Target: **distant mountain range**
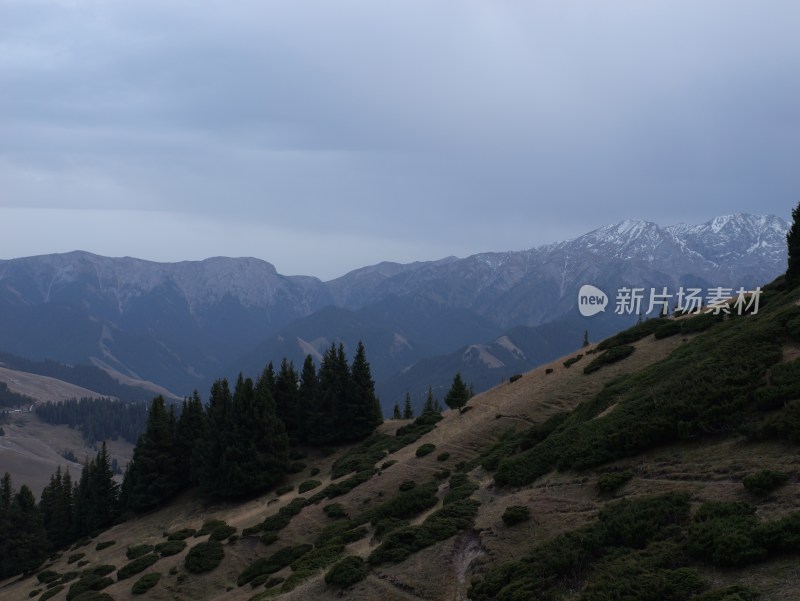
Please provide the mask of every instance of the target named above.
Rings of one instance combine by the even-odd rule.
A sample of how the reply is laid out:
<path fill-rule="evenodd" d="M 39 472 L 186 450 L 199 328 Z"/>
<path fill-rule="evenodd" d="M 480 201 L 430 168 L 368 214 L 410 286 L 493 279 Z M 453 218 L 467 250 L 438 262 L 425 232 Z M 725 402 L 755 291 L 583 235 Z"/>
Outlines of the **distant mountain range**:
<path fill-rule="evenodd" d="M 350 349 L 363 338 L 384 405 L 389 408 L 407 389 L 416 397 L 428 386 L 442 388 L 458 369 L 480 390 L 513 373 L 527 369 L 579 347 L 585 328 L 595 339 L 630 325 L 630 315 L 620 319 L 611 312 L 590 319 L 582 318 L 575 309 L 578 288 L 588 282 L 610 292 L 622 286 L 755 286 L 769 281 L 785 270 L 787 222 L 777 217 L 740 214 L 717 218 L 704 224 L 663 227 L 644 221 L 628 221 L 603 227 L 578 238 L 525 251 L 494 253 L 407 264 L 383 263 L 358 269 L 328 283 L 312 277 L 280 275 L 270 263 L 255 259 L 212 258 L 203 261 L 162 264 L 130 258 L 108 258 L 81 252 L 0 261 L 0 350 L 33 359 L 53 359 L 67 363 L 92 363 L 112 373 L 152 381 L 183 395 L 198 387 L 204 394 L 213 378 L 233 375 L 240 369 L 255 375 L 269 359 L 277 363 L 285 355 L 299 363 L 306 354 L 317 356 L 334 341 L 342 341 Z"/>

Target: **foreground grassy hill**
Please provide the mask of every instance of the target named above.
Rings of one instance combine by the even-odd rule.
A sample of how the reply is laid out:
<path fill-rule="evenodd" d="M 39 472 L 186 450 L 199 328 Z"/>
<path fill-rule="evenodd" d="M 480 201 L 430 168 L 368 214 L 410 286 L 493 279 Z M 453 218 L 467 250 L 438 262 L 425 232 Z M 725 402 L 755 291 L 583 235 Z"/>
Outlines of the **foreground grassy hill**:
<path fill-rule="evenodd" d="M 241 503 L 209 505 L 190 493 L 160 510 L 129 520 L 55 557 L 37 574 L 0 583 L 0 599 L 254 599 L 260 598 L 386 600 L 449 599 L 680 600 L 796 599 L 800 575 L 796 568 L 800 546 L 800 455 L 800 322 L 799 291 L 784 291 L 777 284 L 765 294 L 759 314 L 718 320 L 712 316 L 650 321 L 475 397 L 466 413 L 449 412 L 439 421 L 387 422 L 366 443 L 330 453 L 310 449 L 283 488 Z"/>

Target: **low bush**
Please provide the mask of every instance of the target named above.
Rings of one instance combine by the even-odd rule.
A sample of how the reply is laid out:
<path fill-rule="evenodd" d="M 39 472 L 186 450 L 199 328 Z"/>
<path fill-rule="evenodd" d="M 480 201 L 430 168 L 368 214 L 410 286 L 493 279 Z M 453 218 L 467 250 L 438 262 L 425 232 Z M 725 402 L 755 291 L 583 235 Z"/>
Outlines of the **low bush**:
<path fill-rule="evenodd" d="M 321 482 L 318 480 L 310 479 L 301 483 L 298 488 L 298 493 L 302 494 L 309 491 L 314 489 L 321 485 Z"/>
<path fill-rule="evenodd" d="M 788 480 L 788 475 L 782 472 L 778 472 L 769 470 L 765 470 L 746 476 L 743 480 L 743 485 L 747 491 L 755 496 L 762 497 L 767 495 L 786 483 Z"/>
<path fill-rule="evenodd" d="M 66 601 L 73 601 L 75 598 L 88 591 L 99 591 L 115 583 L 111 578 L 94 574 L 86 574 L 69 587 L 66 597 Z"/>
<path fill-rule="evenodd" d="M 58 572 L 51 570 L 45 570 L 38 573 L 37 576 L 39 583 L 43 584 L 47 584 L 56 580 L 61 576 Z"/>
<path fill-rule="evenodd" d="M 167 539 L 171 541 L 176 540 L 184 540 L 191 537 L 195 535 L 196 531 L 195 529 L 187 528 L 185 529 L 181 529 L 167 535 Z"/>
<path fill-rule="evenodd" d="M 267 531 L 259 538 L 260 542 L 266 546 L 268 546 L 278 541 L 278 535 L 273 531 Z"/>
<path fill-rule="evenodd" d="M 133 585 L 131 591 L 135 595 L 137 595 L 146 593 L 158 583 L 161 577 L 161 573 L 148 573 L 137 580 Z"/>
<path fill-rule="evenodd" d="M 633 473 L 628 470 L 620 472 L 609 472 L 600 477 L 596 485 L 597 490 L 601 493 L 608 494 L 617 490 L 633 478 Z"/>
<path fill-rule="evenodd" d="M 671 320 L 657 328 L 654 333 L 655 339 L 662 339 L 683 333 L 682 332 L 682 322 L 675 320 Z"/>
<path fill-rule="evenodd" d="M 106 576 L 116 571 L 116 566 L 108 564 L 104 564 L 91 569 L 91 574 L 102 576 Z"/>
<path fill-rule="evenodd" d="M 422 457 L 428 455 L 434 451 L 436 447 L 433 443 L 426 443 L 417 448 L 416 453 L 416 457 Z"/>
<path fill-rule="evenodd" d="M 502 516 L 503 523 L 507 526 L 512 526 L 522 522 L 528 521 L 530 518 L 530 509 L 526 506 L 514 505 L 506 508 Z"/>
<path fill-rule="evenodd" d="M 76 553 L 69 556 L 67 562 L 68 564 L 72 564 L 84 558 L 85 557 L 85 553 L 80 552 L 82 553 Z"/>
<path fill-rule="evenodd" d="M 72 601 L 114 601 L 114 599 L 109 595 L 105 593 L 94 591 L 87 591 L 77 597 Z"/>
<path fill-rule="evenodd" d="M 204 522 L 202 526 L 193 536 L 196 538 L 207 535 L 211 534 L 216 528 L 223 526 L 227 526 L 226 522 L 222 520 L 216 519 L 211 519 Z"/>
<path fill-rule="evenodd" d="M 323 506 L 323 511 L 329 518 L 336 519 L 342 519 L 348 517 L 341 504 L 337 503 L 334 503 Z"/>
<path fill-rule="evenodd" d="M 218 541 L 222 541 L 228 538 L 236 533 L 237 529 L 233 527 L 226 524 L 221 524 L 213 529 L 210 533 L 209 540 Z"/>
<path fill-rule="evenodd" d="M 162 557 L 165 557 L 175 555 L 181 552 L 186 548 L 187 544 L 186 540 L 167 540 L 167 541 L 160 543 L 155 546 L 155 552 Z"/>
<path fill-rule="evenodd" d="M 294 485 L 286 485 L 276 488 L 275 493 L 277 496 L 281 496 L 290 492 L 294 490 Z"/>
<path fill-rule="evenodd" d="M 120 581 L 143 571 L 157 562 L 159 558 L 159 556 L 155 554 L 150 554 L 138 557 L 121 568 L 117 572 L 117 580 Z"/>
<path fill-rule="evenodd" d="M 450 457 L 450 453 L 448 452 L 443 452 L 438 455 L 436 459 L 441 462 L 447 461 Z"/>
<path fill-rule="evenodd" d="M 348 556 L 337 563 L 325 574 L 325 582 L 330 585 L 346 588 L 352 586 L 365 578 L 369 571 L 369 566 L 360 557 L 352 556 Z"/>
<path fill-rule="evenodd" d="M 651 335 L 661 327 L 669 323 L 670 320 L 663 318 L 657 318 L 655 319 L 649 319 L 600 342 L 596 348 L 599 351 L 605 351 L 617 347 L 630 344 Z"/>
<path fill-rule="evenodd" d="M 63 585 L 56 585 L 55 587 L 51 588 L 46 591 L 39 597 L 39 601 L 46 601 L 57 595 L 64 590 L 65 586 Z"/>
<path fill-rule="evenodd" d="M 309 472 L 309 475 L 312 477 L 317 475 L 320 473 L 320 469 L 317 467 L 312 467 Z"/>
<path fill-rule="evenodd" d="M 184 564 L 187 571 L 194 574 L 199 574 L 211 571 L 219 565 L 224 557 L 224 550 L 222 544 L 218 541 L 209 540 L 209 541 L 197 544 L 187 553 Z"/>
<path fill-rule="evenodd" d="M 584 374 L 590 374 L 595 372 L 604 366 L 618 362 L 628 357 L 635 351 L 635 347 L 627 345 L 620 346 L 615 346 L 601 354 L 591 361 L 584 369 Z"/>
<path fill-rule="evenodd" d="M 398 490 L 402 492 L 410 490 L 416 487 L 416 482 L 413 480 L 406 480 L 408 481 L 404 481 L 399 485 Z"/>
<path fill-rule="evenodd" d="M 568 368 L 579 361 L 579 360 L 583 358 L 583 354 L 579 354 L 563 362 L 563 367 Z"/>
<path fill-rule="evenodd" d="M 250 582 L 259 576 L 272 574 L 295 562 L 312 549 L 314 545 L 306 544 L 289 547 L 285 547 L 277 551 L 267 558 L 262 557 L 257 559 L 248 566 L 244 571 L 240 573 L 237 579 L 237 585 L 241 587 Z"/>
<path fill-rule="evenodd" d="M 478 485 L 469 480 L 469 477 L 464 473 L 459 472 L 452 476 L 449 481 L 449 489 L 443 500 L 443 505 L 447 505 L 470 497 L 475 490 L 479 489 Z"/>
<path fill-rule="evenodd" d="M 100 551 L 110 547 L 114 545 L 117 542 L 113 540 L 108 540 L 110 541 L 104 541 L 97 543 L 96 548 L 95 546 L 96 551 Z"/>
<path fill-rule="evenodd" d="M 139 544 L 127 548 L 126 553 L 126 557 L 130 560 L 134 560 L 150 553 L 155 549 L 154 545 L 148 544 Z"/>
<path fill-rule="evenodd" d="M 297 474 L 303 472 L 307 468 L 307 464 L 301 461 L 295 461 L 290 464 L 288 469 L 288 473 L 293 474 Z"/>
<path fill-rule="evenodd" d="M 546 368 L 545 370 L 545 374 L 548 375 L 553 373 L 554 371 L 554 369 L 552 368 Z"/>

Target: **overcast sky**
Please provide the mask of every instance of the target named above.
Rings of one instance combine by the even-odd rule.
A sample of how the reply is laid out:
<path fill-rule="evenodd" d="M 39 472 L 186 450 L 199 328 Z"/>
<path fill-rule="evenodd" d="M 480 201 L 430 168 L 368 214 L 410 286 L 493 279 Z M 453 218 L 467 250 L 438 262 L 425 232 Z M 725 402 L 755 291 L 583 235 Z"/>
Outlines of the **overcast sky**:
<path fill-rule="evenodd" d="M 380 260 L 410 261 L 494 250 L 518 250 L 569 237 L 627 218 L 643 218 L 663 224 L 704 221 L 716 215 L 735 212 L 774 213 L 787 218 L 800 193 L 800 1 L 628 0 L 624 1 L 306 0 L 0 0 L 0 259 L 81 249 L 101 254 L 168 261 L 223 256 L 256 256 L 274 263 L 281 273 L 331 277 Z"/>

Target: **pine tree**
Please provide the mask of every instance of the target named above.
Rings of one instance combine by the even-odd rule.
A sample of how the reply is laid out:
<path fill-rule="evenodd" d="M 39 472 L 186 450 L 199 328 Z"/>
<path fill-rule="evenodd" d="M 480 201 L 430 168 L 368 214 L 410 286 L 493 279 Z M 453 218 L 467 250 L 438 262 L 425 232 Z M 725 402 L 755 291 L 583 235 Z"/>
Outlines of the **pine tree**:
<path fill-rule="evenodd" d="M 395 402 L 393 410 L 393 415 L 392 419 L 394 420 L 398 420 L 402 419 L 402 414 L 400 408 L 399 403 Z"/>
<path fill-rule="evenodd" d="M 152 401 L 149 411 L 147 427 L 137 443 L 123 485 L 125 502 L 128 509 L 139 511 L 154 508 L 178 492 L 185 483 L 185 457 L 181 457 L 176 440 L 176 422 L 173 410 L 167 411 L 163 397 L 159 396 Z"/>
<path fill-rule="evenodd" d="M 448 407 L 452 409 L 458 409 L 460 415 L 461 414 L 471 395 L 469 390 L 462 378 L 460 372 L 457 372 L 454 378 L 450 389 L 447 393 L 444 400 Z"/>
<path fill-rule="evenodd" d="M 375 393 L 374 382 L 371 376 L 371 369 L 366 357 L 366 352 L 363 343 L 359 341 L 350 372 L 350 380 L 346 396 L 348 400 L 348 406 L 343 416 L 346 421 L 343 425 L 342 440 L 358 440 L 368 437 L 383 421 L 383 415 L 378 398 Z"/>
<path fill-rule="evenodd" d="M 199 476 L 201 488 L 205 494 L 213 496 L 217 494 L 217 476 L 220 470 L 222 455 L 229 441 L 229 434 L 233 429 L 231 421 L 232 407 L 232 397 L 227 379 L 223 379 L 213 382 L 206 411 L 207 435 L 199 444 Z"/>
<path fill-rule="evenodd" d="M 320 404 L 319 395 L 319 383 L 314 362 L 311 355 L 307 355 L 304 361 L 303 367 L 300 376 L 299 389 L 300 417 L 299 419 L 300 429 L 297 434 L 300 441 L 305 442 L 309 440 L 311 431 L 317 419 L 316 416 Z"/>
<path fill-rule="evenodd" d="M 788 250 L 788 265 L 786 273 L 786 282 L 790 285 L 795 285 L 800 279 L 800 203 L 792 210 L 792 223 L 786 237 Z"/>
<path fill-rule="evenodd" d="M 62 474 L 60 465 L 51 477 L 49 484 L 43 489 L 39 506 L 47 536 L 53 547 L 57 549 L 64 548 L 74 540 L 73 527 L 73 514 L 72 485 L 70 476 L 68 471 Z"/>
<path fill-rule="evenodd" d="M 311 413 L 309 427 L 309 442 L 318 445 L 331 444 L 341 440 L 342 430 L 346 428 L 350 413 L 345 396 L 348 389 L 350 377 L 349 369 L 344 352 L 343 345 L 333 345 L 324 353 L 318 375 L 318 392 L 315 404 Z"/>
<path fill-rule="evenodd" d="M 407 391 L 405 398 L 403 413 L 403 419 L 414 419 L 414 413 L 411 402 L 411 396 Z"/>
<path fill-rule="evenodd" d="M 184 400 L 180 417 L 178 421 L 175 433 L 176 459 L 178 463 L 178 477 L 180 481 L 180 488 L 199 485 L 200 479 L 200 446 L 205 439 L 208 430 L 206 417 L 199 393 L 195 390 L 191 398 Z"/>
<path fill-rule="evenodd" d="M 426 398 L 423 408 L 423 414 L 430 414 L 428 413 L 441 414 L 441 409 L 438 400 L 434 396 L 432 391 L 432 387 L 429 387 Z"/>
<path fill-rule="evenodd" d="M 282 421 L 277 417 L 267 375 L 263 374 L 257 385 L 240 374 L 233 393 L 230 424 L 231 430 L 223 433 L 226 444 L 221 455 L 212 495 L 222 498 L 233 498 L 260 492 L 277 483 L 288 472 L 288 439 Z"/>
<path fill-rule="evenodd" d="M 7 472 L 0 483 L 0 579 L 21 573 L 27 573 L 33 571 L 46 559 L 49 546 L 41 515 L 32 493 L 28 487 L 24 485 L 15 494 L 10 476 Z"/>
<path fill-rule="evenodd" d="M 588 330 L 585 330 L 584 334 L 583 345 L 581 346 L 586 347 L 590 345 L 588 334 Z"/>
<path fill-rule="evenodd" d="M 298 386 L 298 375 L 294 368 L 293 363 L 284 358 L 282 362 L 273 387 L 276 410 L 278 416 L 283 422 L 290 440 L 297 442 L 302 439 L 303 404 Z"/>

